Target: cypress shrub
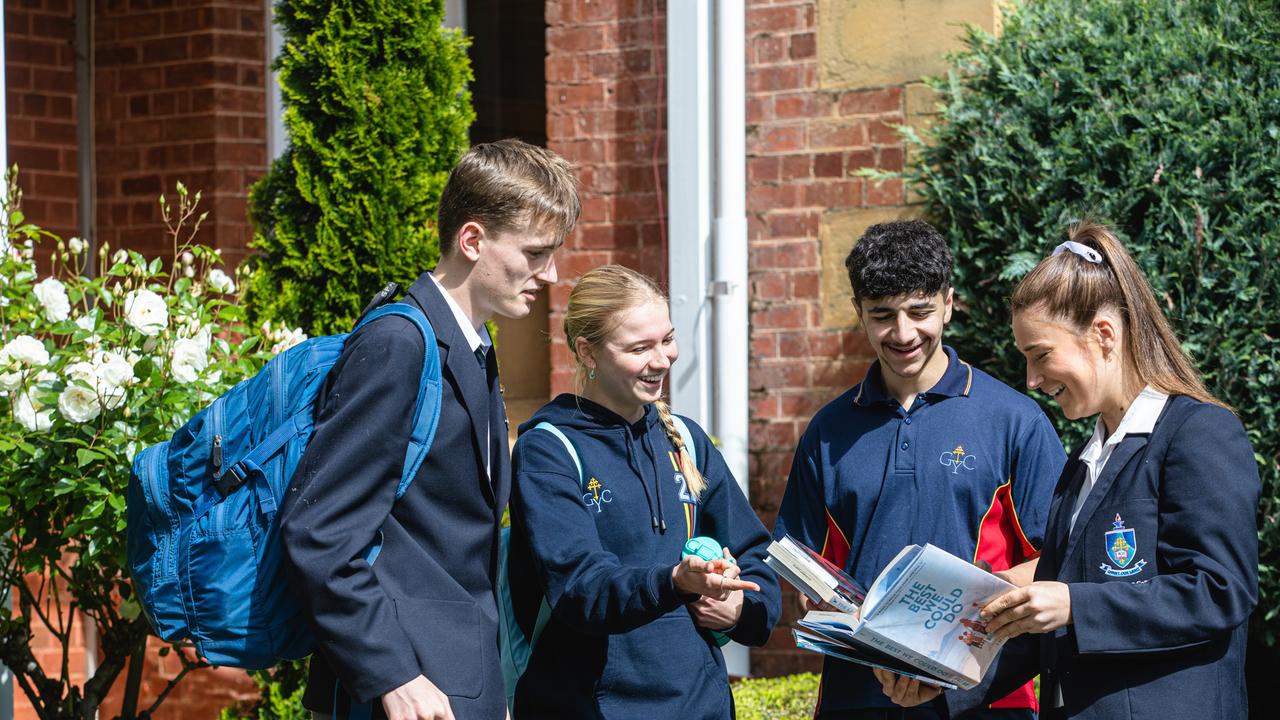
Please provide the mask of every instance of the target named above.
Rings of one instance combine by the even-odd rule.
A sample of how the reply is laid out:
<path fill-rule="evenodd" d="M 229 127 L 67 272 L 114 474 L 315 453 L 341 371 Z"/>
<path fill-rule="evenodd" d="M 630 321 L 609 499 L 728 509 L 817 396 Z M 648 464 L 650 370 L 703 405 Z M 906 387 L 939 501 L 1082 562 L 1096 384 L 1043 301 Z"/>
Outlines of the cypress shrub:
<path fill-rule="evenodd" d="M 1000 38 L 971 29 L 948 77 L 929 81 L 941 94 L 941 121 L 922 146 L 916 137 L 917 161 L 906 173 L 926 199 L 926 212 L 948 236 L 956 253 L 957 310 L 948 336 L 963 355 L 1017 388 L 1025 384 L 1025 362 L 1013 345 L 1007 301 L 1015 282 L 1064 238 L 1065 227 L 1086 215 L 1112 224 L 1150 280 L 1185 347 L 1213 392 L 1237 410 L 1252 443 L 1264 482 L 1260 509 L 1261 593 L 1254 638 L 1274 646 L 1280 631 L 1280 495 L 1280 332 L 1280 152 L 1280 30 L 1274 2 L 1247 0 L 1037 0 L 1023 3 L 1007 16 Z M 1070 423 L 1050 409 L 1067 446 L 1077 447 L 1092 430 L 1092 422 Z M 1204 491 L 1213 492 L 1214 478 L 1205 477 Z M 1222 518 L 1222 522 L 1250 522 L 1253 518 Z"/>
<path fill-rule="evenodd" d="M 438 199 L 452 165 L 467 146 L 467 130 L 474 117 L 467 85 L 472 76 L 466 54 L 467 40 L 456 30 L 442 28 L 443 1 L 279 0 L 275 12 L 286 43 L 274 66 L 279 72 L 290 146 L 251 191 L 250 214 L 255 230 L 252 246 L 259 251 L 247 301 L 256 318 L 299 325 L 312 335 L 347 331 L 366 301 L 391 280 L 406 286 L 439 258 L 434 220 Z"/>

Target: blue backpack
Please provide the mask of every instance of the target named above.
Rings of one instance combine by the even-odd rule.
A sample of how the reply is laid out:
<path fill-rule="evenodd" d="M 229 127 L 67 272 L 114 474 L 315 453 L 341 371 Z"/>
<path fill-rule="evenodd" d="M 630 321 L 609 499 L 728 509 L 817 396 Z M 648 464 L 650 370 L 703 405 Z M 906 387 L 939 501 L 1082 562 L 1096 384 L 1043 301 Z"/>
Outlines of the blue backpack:
<path fill-rule="evenodd" d="M 328 373 L 341 354 L 348 334 L 312 338 L 274 357 L 256 376 L 242 381 L 195 416 L 169 440 L 139 452 L 133 463 L 127 502 L 127 556 L 137 598 L 155 633 L 167 641 L 192 640 L 199 655 L 214 665 L 256 669 L 308 655 L 313 647 L 309 623 L 290 591 L 284 569 L 277 511 L 311 436 L 315 399 Z M 392 314 L 410 320 L 423 335 L 425 354 L 410 441 L 396 495 L 398 501 L 413 480 L 432 443 L 441 410 L 441 370 L 434 332 L 422 312 L 411 304 L 393 303 L 368 311 L 353 330 Z M 380 547 L 381 532 L 365 554 L 372 564 Z"/>
<path fill-rule="evenodd" d="M 527 669 L 533 650 L 551 615 L 551 609 L 544 596 L 530 634 L 526 635 L 516 618 L 515 601 L 511 587 L 510 546 L 510 527 L 503 527 L 500 534 L 497 598 L 499 617 L 500 661 L 503 674 L 508 708 L 514 708 L 514 696 L 519 679 Z M 577 471 L 580 489 L 585 490 L 586 478 L 578 453 L 569 438 L 556 425 L 543 421 L 534 426 L 533 430 L 541 430 L 551 433 L 563 444 Z M 696 448 L 690 430 L 681 418 L 673 414 L 672 418 L 693 463 L 697 465 Z M 693 535 L 693 528 L 689 528 L 689 534 Z"/>

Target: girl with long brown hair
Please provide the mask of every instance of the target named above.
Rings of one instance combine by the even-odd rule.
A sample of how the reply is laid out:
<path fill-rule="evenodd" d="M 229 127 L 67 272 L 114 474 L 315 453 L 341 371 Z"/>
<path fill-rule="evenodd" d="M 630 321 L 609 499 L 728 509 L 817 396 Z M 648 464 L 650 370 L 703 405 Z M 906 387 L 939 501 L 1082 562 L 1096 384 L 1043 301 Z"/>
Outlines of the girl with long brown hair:
<path fill-rule="evenodd" d="M 1070 458 L 1055 489 L 1045 543 L 1033 583 L 996 598 L 983 609 L 989 632 L 1011 639 L 979 689 L 965 693 L 946 693 L 946 703 L 953 714 L 978 705 L 1004 688 L 1040 673 L 1042 718 L 1244 718 L 1249 714 L 1243 673 L 1248 617 L 1258 601 L 1258 547 L 1255 516 L 1261 485 L 1252 449 L 1238 417 L 1208 391 L 1178 341 L 1143 273 L 1109 228 L 1088 221 L 1071 229 L 1068 239 L 1021 280 L 1012 297 L 1014 337 L 1027 362 L 1027 385 L 1048 394 L 1069 419 L 1097 416 L 1093 437 Z M 936 696 L 936 690 L 888 673 L 878 673 L 888 695 L 908 707 Z"/>
<path fill-rule="evenodd" d="M 778 580 L 763 562 L 769 537 L 709 437 L 691 420 L 673 415 L 662 400 L 664 383 L 678 354 L 665 296 L 648 277 L 612 264 L 585 273 L 571 293 L 564 319 L 565 336 L 576 363 L 579 392 L 558 396 L 523 425 L 513 455 L 516 488 L 512 500 L 512 538 L 508 566 L 515 618 L 533 648 L 514 692 L 513 717 L 726 719 L 732 717 L 732 701 L 719 640 L 724 636 L 748 645 L 763 645 L 779 615 Z M 681 555 L 687 541 L 698 536 L 710 537 L 723 547 L 722 558 L 709 560 Z"/>

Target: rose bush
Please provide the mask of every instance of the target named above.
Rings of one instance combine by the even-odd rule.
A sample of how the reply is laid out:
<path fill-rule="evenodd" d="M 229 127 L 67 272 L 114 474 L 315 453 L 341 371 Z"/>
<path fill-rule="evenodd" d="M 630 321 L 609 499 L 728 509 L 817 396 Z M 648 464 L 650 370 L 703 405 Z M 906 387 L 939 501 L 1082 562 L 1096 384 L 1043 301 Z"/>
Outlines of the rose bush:
<path fill-rule="evenodd" d="M 129 584 L 125 552 L 125 499 L 132 458 L 139 449 L 161 441 L 234 382 L 256 371 L 271 354 L 260 333 L 246 324 L 235 293 L 238 284 L 220 267 L 219 252 L 192 242 L 204 215 L 196 215 L 200 198 L 179 186 L 176 207 L 160 199 L 176 261 L 172 268 L 132 251 L 97 251 L 97 277 L 88 277 L 87 243 L 75 238 L 65 242 L 25 222 L 18 207 L 20 195 L 10 178 L 4 213 L 8 229 L 0 238 L 0 581 L 16 595 L 0 611 L 0 657 L 42 718 L 91 717 L 126 665 L 130 666 L 122 716 L 133 718 L 152 712 L 185 671 L 155 698 L 139 698 L 141 661 L 148 629 Z M 66 659 L 77 615 L 97 630 L 103 657 L 94 675 L 76 686 Z M 40 665 L 30 646 L 36 627 L 42 626 L 61 643 L 64 660 L 58 667 Z M 190 652 L 178 653 L 187 671 L 202 664 Z M 47 256 L 49 274 L 37 269 Z"/>

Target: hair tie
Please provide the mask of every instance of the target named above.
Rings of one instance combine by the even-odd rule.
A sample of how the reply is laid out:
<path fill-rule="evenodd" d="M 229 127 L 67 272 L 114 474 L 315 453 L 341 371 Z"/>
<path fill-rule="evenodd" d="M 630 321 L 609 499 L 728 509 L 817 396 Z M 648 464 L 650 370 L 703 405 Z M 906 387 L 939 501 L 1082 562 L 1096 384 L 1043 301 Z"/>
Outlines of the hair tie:
<path fill-rule="evenodd" d="M 1083 258 L 1089 262 L 1095 264 L 1101 264 L 1104 260 L 1098 251 L 1079 242 L 1068 240 L 1058 245 L 1050 255 L 1056 255 L 1065 251 L 1069 251 Z"/>

